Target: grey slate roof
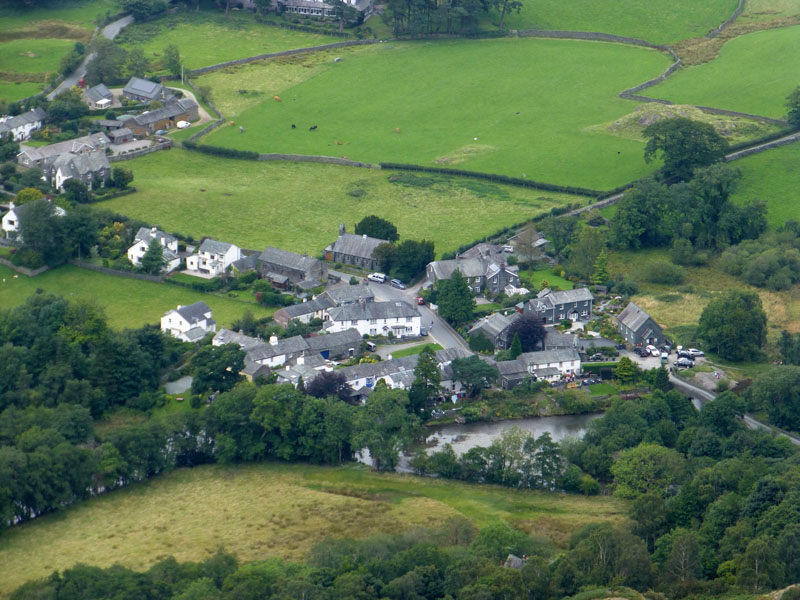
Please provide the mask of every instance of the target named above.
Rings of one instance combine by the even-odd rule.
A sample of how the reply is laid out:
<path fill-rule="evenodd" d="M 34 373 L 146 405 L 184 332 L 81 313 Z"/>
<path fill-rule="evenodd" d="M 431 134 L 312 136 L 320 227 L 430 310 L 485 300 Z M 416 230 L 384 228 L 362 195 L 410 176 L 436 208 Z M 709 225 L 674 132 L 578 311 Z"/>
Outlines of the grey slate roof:
<path fill-rule="evenodd" d="M 454 347 L 450 348 L 435 351 L 435 356 L 438 364 L 450 364 L 453 360 L 467 358 L 473 355 L 471 352 L 459 347 Z"/>
<path fill-rule="evenodd" d="M 254 270 L 257 268 L 258 260 L 258 253 L 245 256 L 231 263 L 232 267 L 241 272 L 245 272 L 250 270 Z"/>
<path fill-rule="evenodd" d="M 617 319 L 620 324 L 624 325 L 636 333 L 650 318 L 650 315 L 639 307 L 634 302 L 630 302 L 626 308 L 620 313 Z"/>
<path fill-rule="evenodd" d="M 362 306 L 358 304 L 351 304 L 329 309 L 329 316 L 331 321 L 353 321 L 369 319 L 380 319 L 414 317 L 419 317 L 420 313 L 417 309 L 408 303 L 403 301 L 392 301 L 388 302 L 374 302 L 366 303 Z"/>
<path fill-rule="evenodd" d="M 433 261 L 430 265 L 437 280 L 440 279 L 449 279 L 455 270 L 460 271 L 461 275 L 465 277 L 478 277 L 485 276 L 486 272 L 486 265 L 483 260 L 476 258 L 464 259 L 460 259 L 449 260 Z"/>
<path fill-rule="evenodd" d="M 413 374 L 419 355 L 412 355 L 391 360 L 383 361 L 376 363 L 365 363 L 337 370 L 337 372 L 343 374 L 348 381 L 351 381 L 367 377 L 373 377 L 375 379 L 409 371 Z"/>
<path fill-rule="evenodd" d="M 183 335 L 191 342 L 198 342 L 206 335 L 207 331 L 202 328 L 198 326 L 190 329 Z"/>
<path fill-rule="evenodd" d="M 474 246 L 459 254 L 461 259 L 486 258 L 492 258 L 500 262 L 505 263 L 505 256 L 503 250 L 503 246 L 483 242 L 477 244 Z"/>
<path fill-rule="evenodd" d="M 538 299 L 550 301 L 553 305 L 557 305 L 575 302 L 593 300 L 593 296 L 591 292 L 588 288 L 576 288 L 571 290 L 553 291 L 549 289 L 542 290 L 537 296 Z"/>
<path fill-rule="evenodd" d="M 572 348 L 577 347 L 577 334 L 561 333 L 553 328 L 546 328 L 544 344 L 546 350 L 549 350 L 559 348 Z"/>
<path fill-rule="evenodd" d="M 161 98 L 164 87 L 163 85 L 151 81 L 136 77 L 132 77 L 123 89 L 123 93 L 127 92 L 135 95 L 144 97 L 150 100 L 156 100 Z"/>
<path fill-rule="evenodd" d="M 124 126 L 124 123 L 120 120 L 95 119 L 93 123 L 101 127 L 110 128 L 120 128 Z"/>
<path fill-rule="evenodd" d="M 283 267 L 304 272 L 308 272 L 311 267 L 319 261 L 317 259 L 274 247 L 267 247 L 259 256 L 259 261 L 279 265 Z"/>
<path fill-rule="evenodd" d="M 110 169 L 110 164 L 106 156 L 104 151 L 95 151 L 88 154 L 75 154 L 65 153 L 47 161 L 46 165 L 49 171 L 53 173 L 60 169 L 71 177 L 79 177 L 91 173 L 96 173 L 104 169 Z"/>
<path fill-rule="evenodd" d="M 311 300 L 306 302 L 298 304 L 286 306 L 281 309 L 284 313 L 288 315 L 290 319 L 298 318 L 305 315 L 312 314 L 327 307 L 322 305 L 318 300 Z"/>
<path fill-rule="evenodd" d="M 499 312 L 495 313 L 483 318 L 474 326 L 469 331 L 470 335 L 474 332 L 481 331 L 488 334 L 492 337 L 495 337 L 504 331 L 514 323 L 519 318 L 519 314 L 515 310 L 513 314 L 506 316 Z"/>
<path fill-rule="evenodd" d="M 363 284 L 357 285 L 350 285 L 343 287 L 327 290 L 320 295 L 319 298 L 327 297 L 336 305 L 340 305 L 357 302 L 361 299 L 365 301 L 370 301 L 374 298 L 374 294 L 368 286 Z"/>
<path fill-rule="evenodd" d="M 149 243 L 154 238 L 159 240 L 164 245 L 177 241 L 176 237 L 154 228 L 141 227 L 137 232 L 133 241 L 138 241 L 142 240 Z"/>
<path fill-rule="evenodd" d="M 262 343 L 247 350 L 247 360 L 254 361 L 264 360 L 283 355 L 299 353 L 308 350 L 308 345 L 302 336 L 297 335 L 289 338 L 279 340 L 275 343 Z"/>
<path fill-rule="evenodd" d="M 129 136 L 133 134 L 132 130 L 127 127 L 122 127 L 109 131 L 108 135 L 111 140 L 115 139 L 119 137 Z"/>
<path fill-rule="evenodd" d="M 199 322 L 207 318 L 205 313 L 212 313 L 210 308 L 204 301 L 199 301 L 189 305 L 183 306 L 179 306 L 176 310 L 185 320 L 191 324 Z"/>
<path fill-rule="evenodd" d="M 48 114 L 40 108 L 36 108 L 11 118 L 0 124 L 0 135 L 9 132 L 18 127 L 39 121 L 43 121 Z"/>
<path fill-rule="evenodd" d="M 215 345 L 223 345 L 233 343 L 238 345 L 245 350 L 252 348 L 263 343 L 260 339 L 242 334 L 243 333 L 221 328 L 215 335 L 213 340 Z"/>
<path fill-rule="evenodd" d="M 556 362 L 575 361 L 581 358 L 576 348 L 558 348 L 557 349 L 533 352 L 524 353 L 519 356 L 517 360 L 521 360 L 526 364 L 534 367 L 540 364 L 546 364 Z"/>
<path fill-rule="evenodd" d="M 36 148 L 25 146 L 21 148 L 21 153 L 23 153 L 32 160 L 36 161 L 66 153 L 70 153 L 74 154 L 106 148 L 111 142 L 105 133 L 95 133 L 89 135 Z"/>
<path fill-rule="evenodd" d="M 368 259 L 372 258 L 373 251 L 381 244 L 389 242 L 386 240 L 369 237 L 365 235 L 360 235 L 348 233 L 342 233 L 334 243 L 329 246 L 329 249 L 336 253 Z"/>
<path fill-rule="evenodd" d="M 527 371 L 525 363 L 518 358 L 518 359 L 507 361 L 492 362 L 500 374 L 507 377 L 524 375 Z"/>
<path fill-rule="evenodd" d="M 310 337 L 306 338 L 305 340 L 310 350 L 320 352 L 331 349 L 336 346 L 348 344 L 353 344 L 355 348 L 360 349 L 360 345 L 363 340 L 357 329 L 352 328 L 343 331 Z"/>
<path fill-rule="evenodd" d="M 212 254 L 224 255 L 233 245 L 229 243 L 219 241 L 207 238 L 201 244 L 197 251 L 198 253 L 205 252 Z"/>
<path fill-rule="evenodd" d="M 105 84 L 101 83 L 97 85 L 87 89 L 85 93 L 87 97 L 95 103 L 101 100 L 106 99 L 110 100 L 114 97 L 111 92 Z"/>

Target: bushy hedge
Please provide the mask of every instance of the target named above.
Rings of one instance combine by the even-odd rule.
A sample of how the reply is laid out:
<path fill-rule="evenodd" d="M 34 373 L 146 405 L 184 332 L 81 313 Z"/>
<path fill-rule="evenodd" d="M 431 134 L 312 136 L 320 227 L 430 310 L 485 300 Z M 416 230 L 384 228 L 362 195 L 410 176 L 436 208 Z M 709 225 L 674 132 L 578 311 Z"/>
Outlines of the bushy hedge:
<path fill-rule="evenodd" d="M 259 153 L 252 151 L 239 150 L 230 148 L 201 144 L 191 141 L 184 141 L 182 144 L 183 148 L 192 151 L 196 151 L 212 155 L 233 158 L 258 161 L 259 157 Z"/>
<path fill-rule="evenodd" d="M 401 163 L 380 162 L 380 166 L 384 169 L 390 169 L 422 172 L 469 177 L 491 181 L 498 183 L 577 195 L 596 197 L 608 194 L 607 192 L 574 186 L 565 186 L 536 181 L 525 178 L 520 178 L 490 173 L 483 173 L 459 169 L 443 168 Z"/>
<path fill-rule="evenodd" d="M 792 134 L 800 132 L 800 129 L 796 128 L 786 128 L 779 131 L 764 135 L 754 139 L 747 141 L 740 142 L 729 146 L 729 152 L 731 153 L 746 149 L 773 141 Z"/>
<path fill-rule="evenodd" d="M 193 277 L 197 281 L 188 281 L 180 278 L 176 275 L 165 279 L 164 281 L 171 284 L 192 289 L 201 292 L 211 292 L 220 290 L 223 286 L 223 283 L 221 279 L 217 278 L 207 280 Z M 192 276 L 186 276 L 187 278 Z"/>

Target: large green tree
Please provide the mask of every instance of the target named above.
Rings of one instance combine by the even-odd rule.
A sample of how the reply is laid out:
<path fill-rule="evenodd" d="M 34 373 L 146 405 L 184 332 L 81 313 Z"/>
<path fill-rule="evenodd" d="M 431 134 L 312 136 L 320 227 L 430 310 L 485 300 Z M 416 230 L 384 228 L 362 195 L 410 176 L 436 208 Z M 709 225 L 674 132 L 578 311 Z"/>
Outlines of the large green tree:
<path fill-rule="evenodd" d="M 705 342 L 708 348 L 727 360 L 740 361 L 753 358 L 757 356 L 766 340 L 767 318 L 758 295 L 754 292 L 735 290 L 726 291 L 711 300 L 702 312 L 698 323 L 697 338 Z"/>
<path fill-rule="evenodd" d="M 141 259 L 141 268 L 147 273 L 155 275 L 161 272 L 164 267 L 163 249 L 159 240 L 153 237 L 150 242 L 147 250 Z"/>
<path fill-rule="evenodd" d="M 416 411 L 424 406 L 429 402 L 437 399 L 441 393 L 441 374 L 436 359 L 435 353 L 431 346 L 426 345 L 420 353 L 417 364 L 414 370 L 415 379 L 409 392 L 409 397 L 412 411 Z"/>
<path fill-rule="evenodd" d="M 667 490 L 677 479 L 683 467 L 683 460 L 680 454 L 673 449 L 650 443 L 643 443 L 636 447 L 628 449 L 622 451 L 611 469 L 616 485 L 615 493 L 624 498 L 635 498 L 642 494 L 649 493 L 658 496 L 664 496 Z"/>
<path fill-rule="evenodd" d="M 178 77 L 181 75 L 181 67 L 182 63 L 178 47 L 173 44 L 168 44 L 164 50 L 162 57 L 162 66 L 169 71 L 173 76 Z"/>
<path fill-rule="evenodd" d="M 451 365 L 454 379 L 462 383 L 463 386 L 468 389 L 470 395 L 475 395 L 483 388 L 486 383 L 493 383 L 499 375 L 497 368 L 474 355 L 469 357 L 456 359 L 452 361 Z"/>
<path fill-rule="evenodd" d="M 800 431 L 800 367 L 790 366 L 786 366 L 771 371 L 767 374 L 759 376 L 747 391 L 754 406 L 766 409 L 770 422 L 775 425 L 793 431 Z"/>
<path fill-rule="evenodd" d="M 225 392 L 233 388 L 237 382 L 242 379 L 240 372 L 244 367 L 244 353 L 238 345 L 232 344 L 228 344 L 221 346 L 203 346 L 195 353 L 190 362 L 194 372 L 191 391 L 196 394 L 211 391 Z"/>
<path fill-rule="evenodd" d="M 436 302 L 439 306 L 437 314 L 455 326 L 463 325 L 472 319 L 475 306 L 475 300 L 472 292 L 460 271 L 455 270 L 449 279 L 437 281 Z"/>
<path fill-rule="evenodd" d="M 800 86 L 798 86 L 787 96 L 785 106 L 787 109 L 787 120 L 793 127 L 800 127 Z"/>
<path fill-rule="evenodd" d="M 722 161 L 729 148 L 728 142 L 718 134 L 712 125 L 681 117 L 675 117 L 658 121 L 643 129 L 643 136 L 648 140 L 644 152 L 645 162 L 650 162 L 656 157 L 662 158 L 664 164 L 663 171 L 667 177 L 676 177 L 685 181 L 691 179 L 694 169 Z"/>
<path fill-rule="evenodd" d="M 546 332 L 541 319 L 537 315 L 529 314 L 518 317 L 510 326 L 508 332 L 508 336 L 519 339 L 522 352 L 530 352 L 543 349 Z"/>
<path fill-rule="evenodd" d="M 362 219 L 355 227 L 355 233 L 358 235 L 366 235 L 374 238 L 386 240 L 390 242 L 396 242 L 399 238 L 396 226 L 389 221 L 375 215 L 370 215 Z"/>
<path fill-rule="evenodd" d="M 354 448 L 368 448 L 375 470 L 381 471 L 393 471 L 397 465 L 400 451 L 410 448 L 420 432 L 420 420 L 408 412 L 409 399 L 404 390 L 392 390 L 379 384 L 367 399 L 365 407 L 359 412 L 354 438 Z"/>

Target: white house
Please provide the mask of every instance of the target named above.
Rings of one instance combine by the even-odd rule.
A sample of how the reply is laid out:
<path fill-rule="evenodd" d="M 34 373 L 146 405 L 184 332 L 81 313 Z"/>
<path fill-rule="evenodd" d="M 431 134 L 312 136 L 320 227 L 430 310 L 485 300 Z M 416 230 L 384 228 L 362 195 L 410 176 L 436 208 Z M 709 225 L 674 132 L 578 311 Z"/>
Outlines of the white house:
<path fill-rule="evenodd" d="M 8 137 L 16 141 L 23 141 L 29 139 L 32 132 L 42 127 L 43 122 L 47 115 L 45 111 L 39 108 L 37 108 L 16 116 L 0 118 L 0 138 L 4 137 Z"/>
<path fill-rule="evenodd" d="M 241 249 L 236 246 L 231 244 L 210 239 L 206 239 L 202 243 L 195 254 L 190 256 L 186 259 L 188 271 L 197 271 L 202 274 L 213 276 L 217 276 L 224 273 L 231 264 L 242 257 Z"/>
<path fill-rule="evenodd" d="M 337 332 L 352 328 L 358 329 L 359 334 L 372 336 L 392 334 L 394 338 L 415 337 L 420 336 L 421 316 L 417 308 L 406 302 L 401 301 L 379 302 L 363 302 L 336 307 L 328 309 L 328 320 L 323 327 L 329 332 Z"/>
<path fill-rule="evenodd" d="M 519 356 L 518 360 L 522 361 L 531 375 L 538 380 L 556 381 L 564 377 L 570 378 L 579 375 L 581 371 L 581 360 L 577 348 L 558 348 L 552 350 L 524 353 Z"/>
<path fill-rule="evenodd" d="M 131 263 L 137 266 L 141 266 L 141 260 L 147 251 L 152 240 L 156 238 L 162 247 L 162 257 L 164 261 L 164 266 L 163 270 L 167 272 L 174 270 L 180 265 L 180 258 L 178 255 L 178 240 L 173 236 L 160 231 L 156 227 L 150 228 L 142 227 L 138 231 L 135 237 L 135 243 L 127 250 L 127 256 Z"/>
<path fill-rule="evenodd" d="M 175 309 L 168 312 L 161 319 L 161 330 L 166 333 L 183 341 L 190 342 L 199 342 L 207 333 L 216 331 L 216 323 L 213 319 L 211 310 L 205 302 L 200 301 L 191 305 L 185 306 L 180 305 Z"/>
<path fill-rule="evenodd" d="M 20 224 L 20 217 L 24 214 L 26 205 L 16 207 L 13 201 L 9 204 L 9 211 L 3 217 L 0 226 L 6 239 L 15 239 L 21 242 L 23 237 L 19 234 Z M 55 215 L 62 217 L 66 215 L 66 210 L 54 204 L 53 210 Z"/>

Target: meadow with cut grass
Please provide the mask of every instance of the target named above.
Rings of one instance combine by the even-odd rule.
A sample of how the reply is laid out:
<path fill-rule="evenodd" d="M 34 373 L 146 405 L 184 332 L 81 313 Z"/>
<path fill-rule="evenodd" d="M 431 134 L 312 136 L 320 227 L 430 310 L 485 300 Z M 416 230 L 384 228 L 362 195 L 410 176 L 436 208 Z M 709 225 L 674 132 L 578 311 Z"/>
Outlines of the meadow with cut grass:
<path fill-rule="evenodd" d="M 305 81 L 283 87 L 296 76 L 297 67 L 290 63 L 288 76 L 278 79 L 275 89 L 283 89 L 277 102 L 272 89 L 264 89 L 261 102 L 235 115 L 236 126 L 223 126 L 204 138 L 205 143 L 256 151 L 344 156 L 361 161 L 407 162 L 505 174 L 566 185 L 608 189 L 650 173 L 655 166 L 644 163 L 642 142 L 584 130 L 591 126 L 612 121 L 630 112 L 636 106 L 616 96 L 619 92 L 661 72 L 671 60 L 657 51 L 616 44 L 559 40 L 503 39 L 480 41 L 452 40 L 376 44 L 353 51 L 338 63 L 331 60 L 321 68 L 309 68 Z M 214 97 L 221 100 L 249 87 L 238 82 L 236 70 L 212 89 Z"/>
<path fill-rule="evenodd" d="M 651 0 L 645 3 L 638 0 L 574 0 L 567 2 L 556 0 L 547 0 L 543 2 L 526 2 L 519 13 L 513 12 L 506 15 L 504 26 L 510 29 L 574 30 L 599 32 L 637 38 L 660 44 L 666 44 L 687 38 L 702 36 L 731 16 L 737 6 L 737 0 L 706 0 L 702 2 L 691 0 Z M 499 14 L 493 16 L 499 21 Z"/>
<path fill-rule="evenodd" d="M 174 44 L 179 48 L 185 67 L 194 69 L 236 59 L 291 49 L 328 44 L 339 40 L 324 35 L 291 30 L 257 23 L 252 12 L 232 12 L 226 17 L 220 10 L 181 11 L 154 21 L 133 24 L 121 32 L 118 41 L 129 50 L 139 47 L 149 59 L 158 61 L 167 45 Z"/>
<path fill-rule="evenodd" d="M 136 328 L 146 324 L 157 324 L 166 312 L 173 309 L 179 304 L 186 305 L 202 300 L 209 305 L 219 326 L 230 326 L 233 321 L 240 319 L 246 310 L 250 310 L 256 318 L 271 316 L 276 309 L 264 307 L 246 296 L 235 299 L 220 295 L 200 293 L 190 289 L 169 284 L 136 280 L 97 272 L 69 265 L 65 265 L 31 278 L 23 275 L 14 278 L 14 271 L 0 264 L 0 280 L 6 280 L 0 286 L 0 307 L 7 309 L 23 303 L 25 299 L 39 289 L 66 297 L 93 301 L 104 308 L 110 326 L 116 328 Z"/>
<path fill-rule="evenodd" d="M 717 58 L 710 62 L 680 70 L 663 82 L 647 91 L 648 96 L 665 99 L 681 104 L 692 104 L 750 113 L 777 119 L 785 119 L 786 111 L 784 104 L 787 96 L 798 84 L 798 79 L 796 66 L 800 60 L 800 25 L 756 32 L 734 38 L 723 45 Z"/>
<path fill-rule="evenodd" d="M 245 248 L 258 249 L 271 245 L 316 256 L 337 237 L 339 223 L 345 223 L 349 231 L 365 216 L 379 214 L 396 225 L 402 239 L 435 239 L 437 255 L 454 250 L 463 244 L 569 203 L 587 203 L 584 198 L 463 178 L 446 178 L 312 163 L 262 162 L 228 159 L 177 149 L 130 160 L 125 167 L 133 170 L 137 192 L 101 203 L 96 206 L 143 220 L 167 231 L 175 231 L 198 238 L 206 236 L 231 242 Z"/>
<path fill-rule="evenodd" d="M 380 532 L 393 533 L 417 526 L 436 526 L 452 515 L 462 515 L 480 527 L 501 520 L 531 533 L 548 535 L 562 548 L 570 535 L 589 523 L 602 521 L 623 522 L 628 504 L 616 498 L 552 494 L 392 474 L 377 474 L 362 466 L 338 468 L 266 463 L 242 466 L 208 466 L 180 470 L 76 505 L 59 514 L 46 516 L 5 532 L 0 540 L 0 562 L 3 566 L 0 581 L 0 596 L 5 597 L 19 584 L 80 562 L 100 566 L 119 564 L 141 570 L 169 555 L 180 561 L 205 559 L 221 547 L 246 561 L 276 556 L 293 560 L 303 559 L 312 546 L 327 536 L 364 538 Z"/>

